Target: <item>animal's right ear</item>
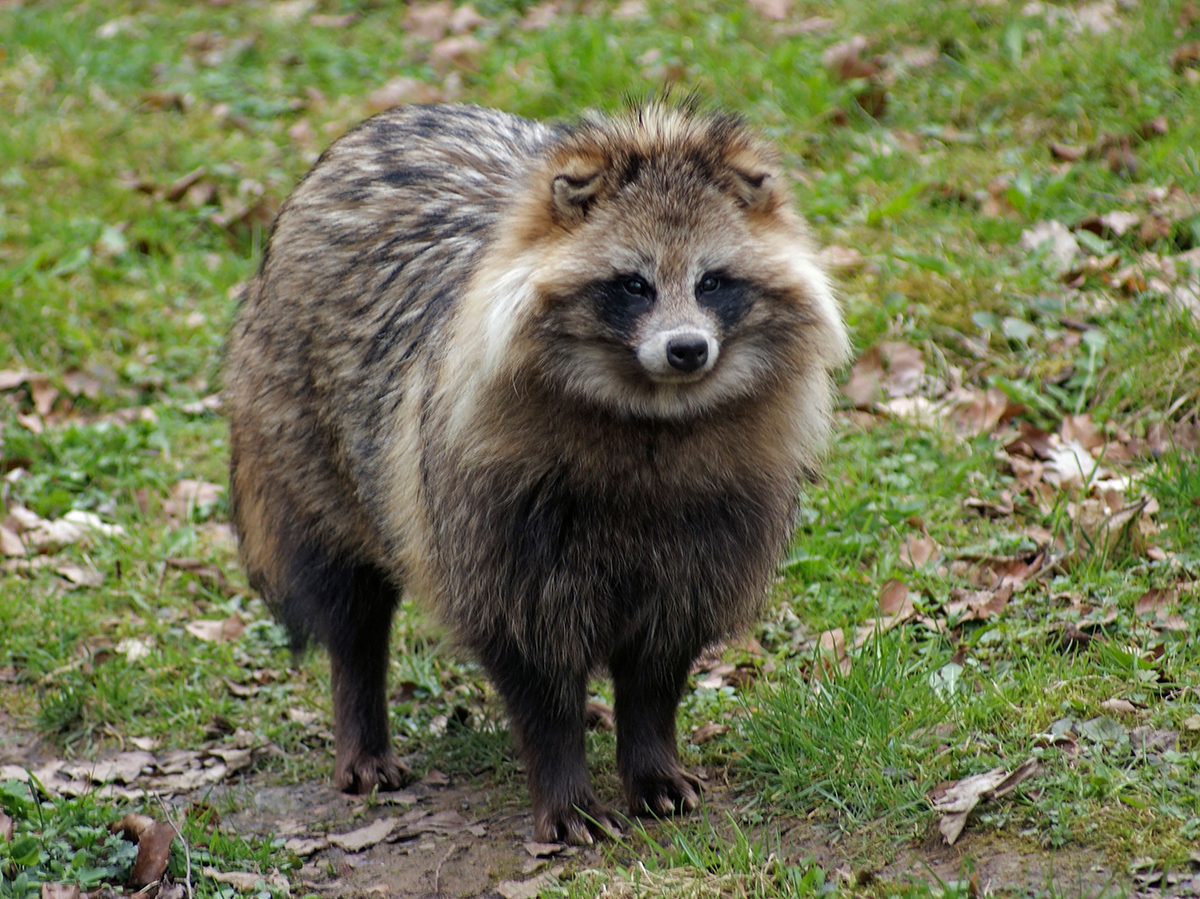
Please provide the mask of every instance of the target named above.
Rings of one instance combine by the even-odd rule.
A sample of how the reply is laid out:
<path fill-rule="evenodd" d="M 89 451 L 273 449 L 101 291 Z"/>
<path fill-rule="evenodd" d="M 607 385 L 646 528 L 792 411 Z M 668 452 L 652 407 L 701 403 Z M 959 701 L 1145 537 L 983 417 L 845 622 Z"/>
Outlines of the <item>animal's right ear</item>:
<path fill-rule="evenodd" d="M 552 201 L 555 213 L 563 222 L 570 224 L 581 222 L 586 216 L 588 209 L 595 200 L 603 185 L 603 173 L 599 171 L 581 175 L 563 173 L 556 176 L 552 183 Z"/>

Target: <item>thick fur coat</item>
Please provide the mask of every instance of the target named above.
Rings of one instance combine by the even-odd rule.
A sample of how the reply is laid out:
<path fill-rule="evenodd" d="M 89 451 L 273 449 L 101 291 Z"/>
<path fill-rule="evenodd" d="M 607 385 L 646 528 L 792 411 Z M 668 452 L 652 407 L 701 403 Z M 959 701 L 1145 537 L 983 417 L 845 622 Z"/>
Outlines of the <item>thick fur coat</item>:
<path fill-rule="evenodd" d="M 693 807 L 699 783 L 677 764 L 674 717 L 689 666 L 704 647 L 744 627 L 758 611 L 792 527 L 800 478 L 814 475 L 829 426 L 832 372 L 849 351 L 840 312 L 769 146 L 733 117 L 650 103 L 623 113 L 554 128 L 490 110 L 463 106 L 399 107 L 368 120 L 332 145 L 285 203 L 231 336 L 226 374 L 234 516 L 246 571 L 301 643 L 313 637 L 332 652 L 337 784 L 346 790 L 397 787 L 405 773 L 390 749 L 386 704 L 388 632 L 394 606 L 405 589 L 427 601 L 486 668 L 505 701 L 529 779 L 537 838 L 585 841 L 617 825 L 591 791 L 584 755 L 585 695 L 590 675 L 605 670 L 614 678 L 618 767 L 632 812 L 661 814 Z"/>

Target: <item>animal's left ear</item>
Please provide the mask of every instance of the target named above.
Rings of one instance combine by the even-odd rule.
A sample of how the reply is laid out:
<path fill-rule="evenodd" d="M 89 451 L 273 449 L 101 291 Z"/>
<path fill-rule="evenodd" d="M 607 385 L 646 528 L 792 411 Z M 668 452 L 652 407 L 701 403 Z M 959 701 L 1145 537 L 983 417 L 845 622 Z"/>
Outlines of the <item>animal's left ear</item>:
<path fill-rule="evenodd" d="M 572 224 L 581 222 L 603 186 L 603 172 L 594 171 L 583 174 L 571 174 L 561 173 L 554 177 L 551 190 L 554 209 L 560 220 Z"/>
<path fill-rule="evenodd" d="M 733 191 L 739 202 L 747 211 L 764 212 L 772 208 L 775 202 L 774 177 L 771 173 L 763 171 L 751 172 L 733 169 Z"/>

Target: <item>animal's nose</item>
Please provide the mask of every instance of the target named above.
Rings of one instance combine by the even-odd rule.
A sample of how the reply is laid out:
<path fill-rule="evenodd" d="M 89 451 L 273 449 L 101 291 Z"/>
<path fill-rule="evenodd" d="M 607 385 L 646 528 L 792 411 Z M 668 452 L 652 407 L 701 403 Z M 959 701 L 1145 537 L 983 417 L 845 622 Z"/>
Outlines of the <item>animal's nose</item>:
<path fill-rule="evenodd" d="M 704 366 L 708 358 L 708 342 L 704 337 L 696 335 L 673 337 L 667 344 L 667 360 L 672 367 L 685 373 L 695 372 Z"/>

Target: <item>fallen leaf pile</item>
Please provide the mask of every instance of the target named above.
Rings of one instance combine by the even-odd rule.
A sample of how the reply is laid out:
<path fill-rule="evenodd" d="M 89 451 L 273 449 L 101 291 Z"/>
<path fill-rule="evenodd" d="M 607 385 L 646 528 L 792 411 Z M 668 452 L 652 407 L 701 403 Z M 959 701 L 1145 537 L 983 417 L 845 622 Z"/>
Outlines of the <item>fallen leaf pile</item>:
<path fill-rule="evenodd" d="M 90 373 L 71 369 L 55 379 L 44 373 L 27 370 L 0 370 L 0 394 L 13 409 L 16 422 L 34 434 L 40 435 L 49 427 L 56 427 L 72 423 L 93 423 L 108 422 L 118 425 L 125 425 L 138 420 L 156 421 L 154 410 L 147 407 L 130 407 L 99 415 L 82 413 L 75 403 L 82 397 L 92 401 L 104 396 L 124 396 L 133 395 L 126 389 L 118 388 L 115 374 L 99 366 L 92 366 Z"/>
<path fill-rule="evenodd" d="M 168 184 L 162 184 L 148 177 L 126 174 L 122 180 L 125 186 L 148 196 L 153 202 L 166 203 L 202 211 L 208 221 L 219 228 L 229 231 L 254 225 L 267 226 L 273 221 L 280 204 L 279 198 L 266 190 L 263 184 L 255 179 L 243 178 L 231 185 L 223 178 L 210 173 L 207 166 L 202 165 L 178 177 Z M 213 114 L 218 117 L 230 117 L 228 107 L 218 107 L 213 108 Z"/>
<path fill-rule="evenodd" d="M 165 797 L 185 793 L 221 782 L 250 769 L 258 759 L 280 752 L 276 747 L 244 730 L 238 730 L 225 742 L 207 744 L 199 750 L 174 750 L 153 752 L 141 749 L 123 752 L 96 762 L 53 761 L 27 772 L 24 767 L 13 765 L 0 766 L 0 781 L 11 779 L 25 782 L 31 772 L 48 794 L 71 797 L 89 794 L 99 797 L 142 800 L 147 792 Z"/>

